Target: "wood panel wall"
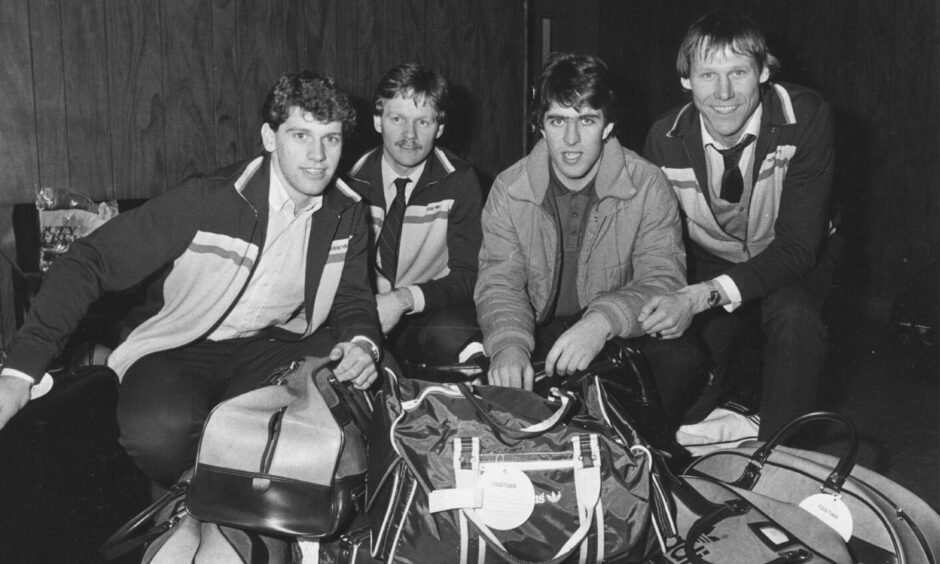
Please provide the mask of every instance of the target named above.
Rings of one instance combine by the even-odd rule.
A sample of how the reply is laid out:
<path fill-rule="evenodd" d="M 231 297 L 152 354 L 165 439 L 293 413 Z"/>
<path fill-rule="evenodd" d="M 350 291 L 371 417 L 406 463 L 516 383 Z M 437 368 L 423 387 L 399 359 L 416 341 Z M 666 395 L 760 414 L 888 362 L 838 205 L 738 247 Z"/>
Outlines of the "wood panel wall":
<path fill-rule="evenodd" d="M 412 59 L 436 68 L 452 82 L 459 105 L 442 141 L 474 163 L 487 179 L 522 156 L 524 144 L 523 114 L 525 77 L 525 2 L 521 0 L 196 0 L 3 0 L 0 4 L 0 51 L 5 59 L 0 71 L 0 205 L 31 202 L 36 185 L 63 187 L 99 198 L 142 198 L 161 193 L 186 176 L 257 154 L 260 150 L 258 110 L 267 91 L 282 72 L 309 68 L 333 75 L 353 96 L 361 115 L 357 136 L 346 148 L 347 158 L 379 141 L 372 129 L 369 102 L 374 85 L 389 67 Z M 5 343 L 12 329 L 9 266 L 0 262 L 0 322 Z M 0 248 L 13 257 L 9 207 L 0 208 Z"/>
<path fill-rule="evenodd" d="M 783 66 L 778 80 L 797 82 L 820 90 L 833 105 L 836 115 L 836 193 L 843 217 L 842 231 L 849 243 L 844 262 L 843 283 L 860 285 L 867 296 L 888 298 L 911 277 L 937 259 L 940 175 L 940 3 L 935 0 L 788 0 L 661 0 L 656 2 L 601 0 L 598 54 L 612 67 L 624 105 L 624 120 L 619 135 L 628 147 L 639 149 L 650 124 L 670 107 L 687 101 L 675 71 L 676 52 L 687 27 L 710 8 L 725 7 L 747 12 L 760 23 Z"/>

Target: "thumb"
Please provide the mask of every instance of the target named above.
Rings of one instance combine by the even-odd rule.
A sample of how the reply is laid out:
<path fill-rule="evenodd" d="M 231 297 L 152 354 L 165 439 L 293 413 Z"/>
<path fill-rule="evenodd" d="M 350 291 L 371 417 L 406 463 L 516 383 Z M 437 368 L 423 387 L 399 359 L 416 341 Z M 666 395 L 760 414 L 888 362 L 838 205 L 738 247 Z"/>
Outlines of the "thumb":
<path fill-rule="evenodd" d="M 331 361 L 335 361 L 339 360 L 344 356 L 344 352 L 342 348 L 337 345 L 330 351 L 329 358 Z"/>

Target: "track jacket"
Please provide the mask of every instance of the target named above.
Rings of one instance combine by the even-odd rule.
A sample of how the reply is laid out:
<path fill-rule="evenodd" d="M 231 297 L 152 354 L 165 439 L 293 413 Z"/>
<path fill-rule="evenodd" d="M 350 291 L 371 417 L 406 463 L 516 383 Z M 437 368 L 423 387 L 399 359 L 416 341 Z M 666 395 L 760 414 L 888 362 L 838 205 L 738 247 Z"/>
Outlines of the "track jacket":
<path fill-rule="evenodd" d="M 452 305 L 471 302 L 477 275 L 477 258 L 481 239 L 480 226 L 481 190 L 479 180 L 472 166 L 452 153 L 438 147 L 430 153 L 421 176 L 411 194 L 405 213 L 399 250 L 397 286 L 416 286 L 423 295 L 424 308 L 418 308 L 420 298 L 416 299 L 416 311 L 439 310 Z M 381 163 L 383 156 L 382 148 L 378 147 L 362 156 L 350 172 L 350 177 L 358 181 L 352 184 L 368 206 L 373 233 L 373 247 L 383 224 L 386 212 Z M 391 283 L 376 269 L 372 269 L 377 292 L 383 293 L 391 290 Z"/>
<path fill-rule="evenodd" d="M 752 196 L 749 203 L 747 233 L 744 241 L 731 237 L 720 228 L 709 206 L 706 162 L 703 149 L 699 113 L 691 103 L 672 111 L 653 125 L 646 139 L 644 156 L 662 167 L 679 199 L 691 243 L 688 247 L 690 270 L 698 281 L 724 273 L 730 276 L 741 294 L 742 302 L 761 297 L 804 276 L 813 265 L 827 230 L 828 208 L 833 169 L 833 124 L 829 105 L 814 91 L 793 85 L 769 84 L 762 96 L 763 113 L 756 145 Z M 698 273 L 693 264 L 698 260 L 704 264 L 724 265 L 717 271 Z"/>
<path fill-rule="evenodd" d="M 107 364 L 121 377 L 135 361 L 148 354 L 185 345 L 210 334 L 238 300 L 257 264 L 267 231 L 270 160 L 266 156 L 222 169 L 208 176 L 189 179 L 175 189 L 154 198 L 138 208 L 109 221 L 86 238 L 76 240 L 66 254 L 58 258 L 46 276 L 28 318 L 13 340 L 6 366 L 33 376 L 38 381 L 46 367 L 59 353 L 89 307 L 103 292 L 129 288 L 154 274 L 145 303 L 129 314 L 127 339 L 112 352 Z M 329 320 L 336 341 L 345 341 L 360 335 L 381 343 L 374 298 L 367 280 L 367 228 L 364 211 L 355 192 L 339 180 L 324 192 L 322 208 L 313 214 L 307 259 L 304 306 L 284 325 L 273 329 L 272 336 L 293 340 L 307 337 Z"/>
<path fill-rule="evenodd" d="M 685 260 L 679 215 L 675 197 L 660 170 L 611 138 L 605 143 L 595 182 L 597 201 L 593 207 L 578 260 L 577 284 L 579 301 L 590 311 L 597 311 L 608 319 L 614 336 L 631 337 L 643 334 L 636 317 L 644 303 L 655 294 L 671 292 L 685 285 Z M 475 298 L 486 354 L 491 357 L 512 344 L 532 353 L 536 323 L 548 322 L 560 282 L 559 222 L 553 213 L 547 195 L 549 183 L 549 156 L 546 142 L 541 139 L 528 156 L 497 176 L 482 215 L 483 239 Z"/>

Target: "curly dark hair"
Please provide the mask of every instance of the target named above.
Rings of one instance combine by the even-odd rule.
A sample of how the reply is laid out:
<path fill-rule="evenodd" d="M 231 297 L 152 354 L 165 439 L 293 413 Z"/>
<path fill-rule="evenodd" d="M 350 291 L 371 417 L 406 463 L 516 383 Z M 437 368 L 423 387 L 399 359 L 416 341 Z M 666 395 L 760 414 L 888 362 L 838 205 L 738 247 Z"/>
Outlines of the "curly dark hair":
<path fill-rule="evenodd" d="M 617 123 L 616 96 L 608 77 L 608 67 L 602 59 L 589 55 L 556 52 L 551 54 L 542 71 L 538 81 L 538 88 L 530 116 L 531 123 L 538 129 L 542 128 L 542 119 L 553 103 L 579 110 L 586 106 L 602 112 L 606 123 Z"/>
<path fill-rule="evenodd" d="M 436 111 L 438 124 L 445 123 L 449 103 L 448 88 L 448 83 L 439 73 L 413 62 L 408 62 L 395 67 L 388 71 L 378 84 L 373 96 L 373 113 L 378 116 L 382 115 L 384 100 L 391 100 L 397 95 L 412 98 L 416 104 L 420 101 L 427 103 Z"/>
<path fill-rule="evenodd" d="M 275 130 L 286 121 L 293 107 L 299 107 L 303 112 L 311 114 L 318 122 L 341 122 L 344 136 L 349 136 L 355 128 L 356 120 L 356 112 L 348 96 L 331 77 L 325 77 L 308 70 L 297 73 L 287 73 L 281 76 L 269 92 L 261 109 L 262 120 Z"/>

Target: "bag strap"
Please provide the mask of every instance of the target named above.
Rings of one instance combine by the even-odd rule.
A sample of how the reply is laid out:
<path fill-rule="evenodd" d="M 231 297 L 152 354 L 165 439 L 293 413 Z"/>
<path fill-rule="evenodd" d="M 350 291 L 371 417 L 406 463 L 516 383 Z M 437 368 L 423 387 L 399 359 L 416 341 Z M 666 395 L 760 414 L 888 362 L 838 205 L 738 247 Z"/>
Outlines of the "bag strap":
<path fill-rule="evenodd" d="M 848 437 L 844 446 L 845 450 L 832 472 L 824 482 L 823 489 L 838 493 L 854 467 L 858 448 L 857 430 L 851 420 L 835 412 L 820 411 L 805 414 L 790 421 L 780 429 L 763 445 L 754 451 L 742 475 L 735 481 L 730 484 L 748 490 L 753 490 L 760 477 L 763 466 L 775 448 L 792 435 L 799 429 L 809 423 L 823 420 L 838 423 L 848 431 Z"/>
<path fill-rule="evenodd" d="M 145 544 L 158 537 L 176 525 L 180 517 L 178 512 L 171 515 L 169 519 L 150 528 L 141 534 L 134 536 L 135 533 L 148 523 L 158 513 L 175 502 L 183 498 L 189 485 L 189 480 L 183 480 L 176 484 L 158 499 L 132 518 L 108 538 L 99 549 L 99 553 L 104 560 L 111 560 L 123 555 L 136 548 Z"/>
<path fill-rule="evenodd" d="M 464 397 L 474 408 L 478 416 L 489 425 L 494 432 L 515 440 L 527 439 L 540 436 L 568 417 L 577 402 L 577 398 L 570 392 L 556 388 L 552 388 L 552 394 L 560 400 L 561 405 L 551 416 L 542 421 L 520 429 L 508 426 L 494 418 L 487 408 L 473 392 L 471 387 L 465 383 L 457 383 L 457 387 Z"/>

